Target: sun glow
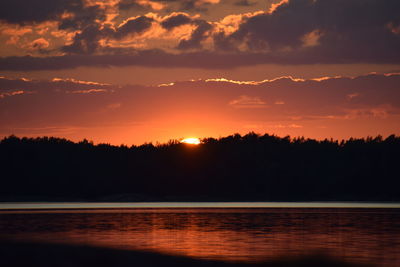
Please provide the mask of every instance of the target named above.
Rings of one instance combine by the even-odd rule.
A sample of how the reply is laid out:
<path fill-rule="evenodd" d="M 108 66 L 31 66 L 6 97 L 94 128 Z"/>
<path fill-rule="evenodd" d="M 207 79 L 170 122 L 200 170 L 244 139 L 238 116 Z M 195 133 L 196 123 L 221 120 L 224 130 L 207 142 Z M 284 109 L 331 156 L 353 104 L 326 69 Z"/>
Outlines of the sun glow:
<path fill-rule="evenodd" d="M 180 141 L 182 143 L 196 145 L 200 144 L 200 140 L 197 138 L 186 138 Z"/>

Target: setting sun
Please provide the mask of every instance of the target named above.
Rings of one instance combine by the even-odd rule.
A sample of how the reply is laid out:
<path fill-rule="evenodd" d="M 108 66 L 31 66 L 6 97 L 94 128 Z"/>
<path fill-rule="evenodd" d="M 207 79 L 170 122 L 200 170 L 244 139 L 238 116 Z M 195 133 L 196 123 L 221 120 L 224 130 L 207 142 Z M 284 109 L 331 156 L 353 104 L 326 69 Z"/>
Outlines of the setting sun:
<path fill-rule="evenodd" d="M 200 144 L 200 140 L 197 138 L 187 138 L 182 140 L 181 139 L 181 143 L 192 144 L 192 145 L 196 145 Z"/>

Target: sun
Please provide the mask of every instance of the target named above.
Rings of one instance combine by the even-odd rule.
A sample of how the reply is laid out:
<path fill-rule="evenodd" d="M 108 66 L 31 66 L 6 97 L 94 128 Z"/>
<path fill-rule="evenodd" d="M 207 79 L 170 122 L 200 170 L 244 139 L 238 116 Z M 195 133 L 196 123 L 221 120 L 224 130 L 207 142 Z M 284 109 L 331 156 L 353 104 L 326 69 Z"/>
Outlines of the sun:
<path fill-rule="evenodd" d="M 201 143 L 200 139 L 196 138 L 186 138 L 180 141 L 182 143 L 195 145 L 199 145 Z"/>

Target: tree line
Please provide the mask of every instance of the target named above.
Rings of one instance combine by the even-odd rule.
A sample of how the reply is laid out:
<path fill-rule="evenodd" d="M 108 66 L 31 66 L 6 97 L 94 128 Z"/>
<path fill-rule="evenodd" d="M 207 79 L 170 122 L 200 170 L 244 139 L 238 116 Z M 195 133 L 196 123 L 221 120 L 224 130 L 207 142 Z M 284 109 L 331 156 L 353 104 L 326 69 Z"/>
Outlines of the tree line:
<path fill-rule="evenodd" d="M 400 201 L 400 177 L 399 173 L 400 153 L 400 137 L 393 135 L 386 137 L 351 138 L 347 140 L 317 140 L 302 138 L 279 137 L 267 134 L 261 135 L 252 132 L 245 135 L 236 134 L 220 138 L 203 138 L 201 144 L 196 146 L 181 143 L 177 140 L 172 140 L 167 143 L 155 145 L 151 143 L 135 146 L 100 144 L 96 145 L 87 140 L 75 142 L 60 138 L 49 137 L 31 138 L 10 136 L 0 140 L 0 157 L 1 175 L 0 200 L 6 201 L 29 200 L 171 201 Z"/>

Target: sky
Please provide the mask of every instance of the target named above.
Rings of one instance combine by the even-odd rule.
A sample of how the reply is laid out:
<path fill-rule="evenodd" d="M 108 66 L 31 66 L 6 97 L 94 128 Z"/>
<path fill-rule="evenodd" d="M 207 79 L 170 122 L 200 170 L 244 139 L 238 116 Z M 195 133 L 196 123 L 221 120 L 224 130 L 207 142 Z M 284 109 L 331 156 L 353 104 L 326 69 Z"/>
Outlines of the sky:
<path fill-rule="evenodd" d="M 328 138 L 338 139 L 381 135 L 400 134 L 400 4 L 398 0 L 56 0 L 1 0 L 0 5 L 0 136 L 53 136 L 66 138 L 76 141 L 86 138 L 96 143 L 131 144 L 153 143 L 189 137 L 218 137 L 236 133 L 253 132 L 321 139 Z"/>

